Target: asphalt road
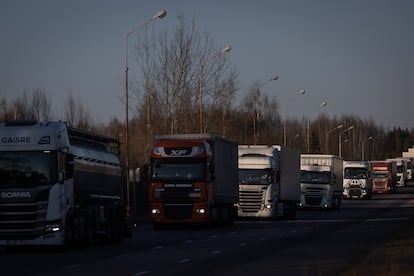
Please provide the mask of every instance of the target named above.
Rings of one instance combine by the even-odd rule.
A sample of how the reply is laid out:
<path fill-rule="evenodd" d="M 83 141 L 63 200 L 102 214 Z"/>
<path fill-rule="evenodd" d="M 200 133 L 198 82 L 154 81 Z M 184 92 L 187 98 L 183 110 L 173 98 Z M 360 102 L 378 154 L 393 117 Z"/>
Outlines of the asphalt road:
<path fill-rule="evenodd" d="M 56 252 L 36 249 L 19 251 L 10 253 L 0 249 L 1 275 L 188 275 L 333 275 L 354 263 L 380 244 L 386 241 L 409 223 L 414 213 L 414 183 L 398 190 L 396 194 L 374 195 L 372 200 L 344 200 L 340 209 L 335 211 L 307 210 L 300 210 L 295 221 L 237 221 L 234 226 L 209 229 L 185 228 L 177 228 L 158 231 L 154 231 L 151 225 L 140 225 L 134 229 L 134 236 L 120 244 L 100 245 L 85 249 L 68 252 Z"/>

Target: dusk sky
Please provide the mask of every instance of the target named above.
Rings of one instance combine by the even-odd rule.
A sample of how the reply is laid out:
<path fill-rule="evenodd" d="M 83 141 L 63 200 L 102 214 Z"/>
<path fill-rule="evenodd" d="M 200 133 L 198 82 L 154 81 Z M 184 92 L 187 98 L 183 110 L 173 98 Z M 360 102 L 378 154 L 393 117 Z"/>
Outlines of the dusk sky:
<path fill-rule="evenodd" d="M 174 27 L 178 24 L 177 13 L 180 12 L 189 18 L 195 17 L 198 30 L 211 32 L 216 45 L 232 45 L 232 50 L 228 54 L 228 60 L 237 71 L 237 98 L 241 100 L 255 82 L 264 82 L 276 73 L 280 79 L 267 84 L 262 91 L 271 97 L 275 96 L 279 103 L 286 106 L 288 118 L 315 117 L 323 113 L 329 116 L 354 115 L 364 119 L 373 119 L 378 125 L 414 128 L 414 0 L 259 0 L 255 1 L 229 0 L 129 0 L 125 1 L 93 0 L 0 0 L 0 96 L 11 100 L 27 91 L 42 88 L 52 98 L 54 114 L 63 108 L 63 102 L 68 96 L 69 91 L 88 108 L 93 119 L 106 124 L 112 116 L 124 121 L 125 111 L 123 100 L 124 91 L 125 57 L 124 41 L 126 33 L 149 18 L 162 9 L 167 11 L 167 17 L 149 23 L 151 29 L 158 30 Z M 129 56 L 133 56 L 133 45 L 140 35 L 139 31 L 130 36 Z M 306 94 L 292 100 L 292 96 L 302 89 L 306 89 Z M 329 104 L 325 107 L 318 107 L 323 100 Z"/>

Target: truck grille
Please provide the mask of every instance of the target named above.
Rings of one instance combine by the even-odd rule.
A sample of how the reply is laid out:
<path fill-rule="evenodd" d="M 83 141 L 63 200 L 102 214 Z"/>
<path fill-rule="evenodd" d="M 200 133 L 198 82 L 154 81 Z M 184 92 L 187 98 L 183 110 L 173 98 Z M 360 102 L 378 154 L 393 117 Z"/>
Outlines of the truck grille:
<path fill-rule="evenodd" d="M 373 189 L 377 191 L 383 191 L 387 190 L 387 185 L 385 184 L 388 184 L 384 181 L 375 181 L 373 184 Z"/>
<path fill-rule="evenodd" d="M 313 195 L 309 196 L 308 195 L 306 196 L 305 197 L 306 204 L 311 205 L 320 205 L 322 202 L 322 196 Z"/>
<path fill-rule="evenodd" d="M 164 210 L 165 216 L 169 219 L 175 220 L 179 220 L 191 218 L 193 209 L 193 205 L 191 204 L 164 204 Z"/>
<path fill-rule="evenodd" d="M 43 202 L 25 203 L 0 203 L 0 239 L 6 239 L 10 240 L 17 239 L 29 239 L 38 237 L 42 235 L 46 218 L 46 213 L 47 201 L 41 201 Z"/>
<path fill-rule="evenodd" d="M 177 184 L 174 186 L 170 187 L 166 185 L 164 187 L 164 192 L 162 193 L 163 201 L 164 203 L 171 204 L 191 203 L 195 200 L 188 195 L 193 192 L 193 188 L 191 184 L 181 186 Z"/>
<path fill-rule="evenodd" d="M 362 193 L 361 188 L 359 187 L 350 187 L 349 190 L 349 195 L 352 197 L 361 197 Z"/>
<path fill-rule="evenodd" d="M 239 194 L 239 202 L 240 208 L 243 212 L 248 213 L 253 213 L 257 212 L 262 209 L 262 203 L 264 202 L 265 192 L 267 190 L 263 189 L 265 190 L 247 191 L 240 191 Z"/>
<path fill-rule="evenodd" d="M 188 195 L 193 192 L 193 184 L 164 184 L 164 191 L 162 195 L 164 205 L 164 210 L 165 216 L 169 219 L 176 220 L 180 220 L 184 219 L 191 218 L 193 210 L 193 205 L 194 199 Z"/>

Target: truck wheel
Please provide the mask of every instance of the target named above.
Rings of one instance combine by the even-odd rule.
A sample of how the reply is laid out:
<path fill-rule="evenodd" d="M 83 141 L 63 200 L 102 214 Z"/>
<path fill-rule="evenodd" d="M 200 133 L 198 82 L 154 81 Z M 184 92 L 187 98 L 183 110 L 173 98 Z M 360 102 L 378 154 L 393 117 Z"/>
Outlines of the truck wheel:
<path fill-rule="evenodd" d="M 334 210 L 338 210 L 340 208 L 341 202 L 341 197 L 334 197 L 333 200 L 333 208 Z"/>
<path fill-rule="evenodd" d="M 217 227 L 219 223 L 219 214 L 220 210 L 216 207 L 212 207 L 214 206 L 210 207 L 210 211 L 209 226 L 215 228 L 213 227 Z"/>
<path fill-rule="evenodd" d="M 222 212 L 223 224 L 226 225 L 233 225 L 234 223 L 235 218 L 234 214 L 234 210 L 233 206 L 227 206 L 227 207 L 222 209 L 223 214 Z"/>
<path fill-rule="evenodd" d="M 162 230 L 163 226 L 161 223 L 153 223 L 153 229 L 157 231 L 160 230 Z"/>
<path fill-rule="evenodd" d="M 118 206 L 116 209 L 116 216 L 115 232 L 115 242 L 119 243 L 123 241 L 123 235 L 124 231 L 123 226 L 124 226 L 122 218 L 122 212 Z"/>
<path fill-rule="evenodd" d="M 291 220 L 295 219 L 296 215 L 296 204 L 294 203 L 286 203 L 284 204 L 284 208 L 283 215 L 284 219 Z"/>
<path fill-rule="evenodd" d="M 94 224 L 93 215 L 90 213 L 89 212 L 85 219 L 85 228 L 84 226 L 85 233 L 83 233 L 83 236 L 81 242 L 80 240 L 80 245 L 83 247 L 87 248 L 91 246 L 92 246 L 94 238 L 94 232 L 95 234 L 94 228 Z"/>
<path fill-rule="evenodd" d="M 71 216 L 69 216 L 66 218 L 65 225 L 65 235 L 63 247 L 63 250 L 70 250 L 73 248 L 74 240 L 74 236 L 73 221 Z"/>

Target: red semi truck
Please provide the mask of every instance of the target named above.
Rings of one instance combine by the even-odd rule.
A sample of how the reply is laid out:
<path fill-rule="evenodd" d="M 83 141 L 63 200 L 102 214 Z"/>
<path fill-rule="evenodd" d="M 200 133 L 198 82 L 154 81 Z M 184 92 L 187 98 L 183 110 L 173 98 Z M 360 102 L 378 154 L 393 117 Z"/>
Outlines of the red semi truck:
<path fill-rule="evenodd" d="M 179 134 L 156 136 L 151 154 L 151 180 L 149 190 L 150 218 L 155 230 L 167 224 L 232 224 L 237 216 L 238 190 L 238 144 L 234 142 L 215 135 L 203 134 Z"/>
<path fill-rule="evenodd" d="M 370 164 L 371 176 L 373 184 L 373 188 L 372 193 L 394 193 L 396 190 L 396 163 L 391 161 L 371 161 Z"/>

